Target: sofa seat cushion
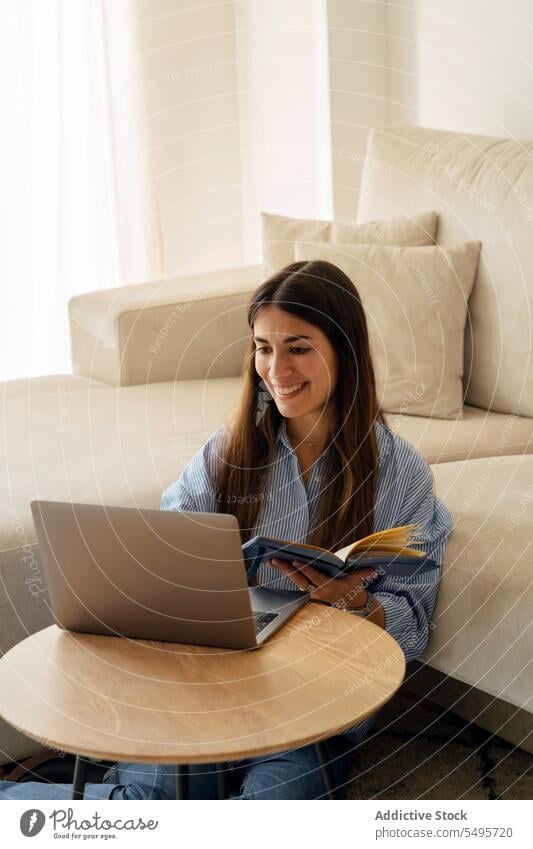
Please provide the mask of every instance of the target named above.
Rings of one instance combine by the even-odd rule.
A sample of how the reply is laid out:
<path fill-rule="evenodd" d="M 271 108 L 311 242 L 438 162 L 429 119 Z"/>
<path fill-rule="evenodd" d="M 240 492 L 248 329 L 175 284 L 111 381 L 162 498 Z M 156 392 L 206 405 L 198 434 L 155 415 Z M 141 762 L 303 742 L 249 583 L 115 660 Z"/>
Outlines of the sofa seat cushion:
<path fill-rule="evenodd" d="M 409 415 L 386 413 L 385 417 L 388 425 L 397 433 L 416 447 L 429 463 L 445 463 L 460 460 L 499 455 L 533 453 L 533 419 L 520 416 L 492 412 L 475 407 L 464 405 L 463 410 L 463 419 L 455 421 L 449 421 Z"/>
<path fill-rule="evenodd" d="M 433 620 L 431 640 L 422 660 L 444 673 L 522 708 L 533 710 L 533 681 L 531 639 L 531 612 L 533 608 L 533 550 L 531 544 L 533 532 L 533 455 L 501 456 L 432 465 L 437 493 L 453 514 L 454 528 L 446 548 L 443 567 L 443 576 Z"/>
<path fill-rule="evenodd" d="M 153 507 L 158 507 L 161 493 L 180 473 L 185 464 L 214 430 L 224 423 L 239 392 L 240 378 L 233 378 L 205 381 L 182 381 L 126 387 L 112 387 L 84 378 L 54 376 L 5 383 L 2 447 L 0 550 L 5 551 L 36 542 L 29 504 L 34 498 Z"/>
<path fill-rule="evenodd" d="M 68 374 L 48 375 L 36 377 L 27 377 L 1 382 L 0 394 L 4 405 L 14 399 L 25 397 L 30 401 L 34 396 L 46 395 L 50 398 L 59 399 L 64 392 L 70 393 L 75 391 L 102 388 L 109 389 L 109 384 L 84 376 L 76 376 Z"/>

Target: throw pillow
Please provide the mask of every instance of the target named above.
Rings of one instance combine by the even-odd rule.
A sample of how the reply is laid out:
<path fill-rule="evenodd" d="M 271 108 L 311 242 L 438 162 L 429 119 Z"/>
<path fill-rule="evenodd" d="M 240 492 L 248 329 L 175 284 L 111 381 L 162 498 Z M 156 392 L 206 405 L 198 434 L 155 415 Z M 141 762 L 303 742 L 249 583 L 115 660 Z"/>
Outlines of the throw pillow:
<path fill-rule="evenodd" d="M 378 220 L 357 225 L 335 221 L 300 219 L 266 213 L 262 213 L 263 264 L 266 273 L 272 273 L 295 261 L 294 245 L 297 241 L 314 242 L 329 242 L 351 244 L 409 245 L 418 246 L 434 244 L 438 217 L 435 212 L 428 212 L 411 217 L 404 216 L 385 220 Z"/>
<path fill-rule="evenodd" d="M 446 419 L 462 418 L 463 392 L 463 361 L 464 335 L 469 299 L 474 284 L 480 252 L 480 242 L 469 242 L 453 247 L 401 247 L 362 245 L 297 243 L 295 253 L 298 260 L 325 260 L 340 267 L 356 286 L 366 313 L 375 368 L 379 400 L 385 411 Z"/>

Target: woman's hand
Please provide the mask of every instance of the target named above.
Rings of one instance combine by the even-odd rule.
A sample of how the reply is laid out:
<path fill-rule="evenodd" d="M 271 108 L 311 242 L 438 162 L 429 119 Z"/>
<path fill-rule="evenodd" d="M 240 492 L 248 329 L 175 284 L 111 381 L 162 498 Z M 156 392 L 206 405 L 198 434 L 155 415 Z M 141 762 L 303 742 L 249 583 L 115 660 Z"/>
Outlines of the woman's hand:
<path fill-rule="evenodd" d="M 312 600 L 325 603 L 339 607 L 356 610 L 366 605 L 369 597 L 365 582 L 370 578 L 379 576 L 374 567 L 365 567 L 358 569 L 352 574 L 332 579 L 317 569 L 298 561 L 294 561 L 290 564 L 283 560 L 276 558 L 272 558 L 266 563 L 285 574 L 293 580 L 302 591 L 308 591 Z"/>

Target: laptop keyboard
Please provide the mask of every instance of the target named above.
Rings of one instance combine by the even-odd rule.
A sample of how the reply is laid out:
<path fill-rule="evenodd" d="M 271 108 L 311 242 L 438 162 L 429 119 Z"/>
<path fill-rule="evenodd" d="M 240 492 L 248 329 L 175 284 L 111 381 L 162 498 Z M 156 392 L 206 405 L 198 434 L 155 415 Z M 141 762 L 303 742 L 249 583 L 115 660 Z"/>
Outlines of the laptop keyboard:
<path fill-rule="evenodd" d="M 280 615 L 278 612 L 266 612 L 252 611 L 254 619 L 254 623 L 256 636 L 260 634 L 260 632 L 276 618 Z"/>

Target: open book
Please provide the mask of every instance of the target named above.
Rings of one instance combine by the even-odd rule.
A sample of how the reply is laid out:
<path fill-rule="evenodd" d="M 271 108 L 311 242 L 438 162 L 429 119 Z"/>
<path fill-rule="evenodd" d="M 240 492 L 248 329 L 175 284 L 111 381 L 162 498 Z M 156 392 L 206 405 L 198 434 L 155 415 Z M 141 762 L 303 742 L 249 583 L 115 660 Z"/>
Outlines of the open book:
<path fill-rule="evenodd" d="M 299 560 L 318 569 L 332 578 L 348 574 L 358 568 L 369 566 L 381 567 L 389 574 L 403 576 L 429 568 L 435 568 L 433 561 L 429 560 L 425 552 L 409 547 L 416 542 L 416 534 L 419 529 L 415 523 L 376 532 L 334 552 L 318 547 L 302 543 L 290 542 L 259 536 L 254 537 L 242 546 L 243 556 L 252 563 L 247 570 L 248 580 L 252 579 L 262 561 L 273 558 L 281 559 L 290 563 L 294 560 Z"/>

